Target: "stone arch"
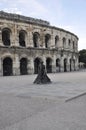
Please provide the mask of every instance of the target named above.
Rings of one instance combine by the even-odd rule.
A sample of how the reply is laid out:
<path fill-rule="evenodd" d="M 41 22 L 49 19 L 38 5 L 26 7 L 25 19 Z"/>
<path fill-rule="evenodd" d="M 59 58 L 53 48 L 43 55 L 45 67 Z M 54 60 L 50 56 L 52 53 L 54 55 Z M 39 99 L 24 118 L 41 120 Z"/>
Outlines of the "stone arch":
<path fill-rule="evenodd" d="M 56 35 L 55 38 L 55 47 L 58 47 L 59 36 Z"/>
<path fill-rule="evenodd" d="M 8 57 L 11 59 L 12 59 L 13 62 L 13 55 L 12 54 L 8 52 L 7 54 L 7 52 L 5 53 L 1 56 L 2 61 L 3 60 Z"/>
<path fill-rule="evenodd" d="M 39 66 L 41 60 L 42 62 L 42 59 L 38 57 L 34 59 L 34 73 L 37 74 L 38 72 L 38 70 Z"/>
<path fill-rule="evenodd" d="M 46 60 L 46 67 L 47 73 L 52 73 L 52 60 L 49 56 Z"/>
<path fill-rule="evenodd" d="M 71 41 L 72 40 L 68 39 L 68 46 L 70 50 L 71 45 Z"/>
<path fill-rule="evenodd" d="M 33 35 L 33 41 L 34 47 L 39 47 L 39 42 L 40 34 L 38 32 L 34 32 Z"/>
<path fill-rule="evenodd" d="M 51 35 L 50 34 L 46 34 L 45 37 L 45 48 L 46 48 L 50 47 L 50 43 Z"/>
<path fill-rule="evenodd" d="M 60 59 L 58 57 L 56 60 L 56 71 L 59 72 L 60 72 Z"/>
<path fill-rule="evenodd" d="M 19 33 L 19 45 L 23 47 L 27 46 L 26 45 L 26 31 L 22 30 L 20 30 Z"/>
<path fill-rule="evenodd" d="M 9 57 L 7 57 L 3 59 L 3 76 L 9 76 L 13 75 L 13 62 L 11 58 Z"/>
<path fill-rule="evenodd" d="M 25 75 L 28 74 L 27 69 L 27 58 L 21 58 L 20 61 L 20 73 L 21 75 Z"/>
<path fill-rule="evenodd" d="M 67 72 L 67 59 L 65 57 L 64 62 L 64 72 Z"/>
<path fill-rule="evenodd" d="M 27 59 L 28 59 L 28 56 L 24 53 L 20 55 L 20 59 L 24 58 Z"/>
<path fill-rule="evenodd" d="M 63 48 L 66 48 L 66 38 L 64 36 L 62 40 L 63 42 Z"/>
<path fill-rule="evenodd" d="M 3 28 L 2 31 L 2 40 L 4 45 L 6 46 L 10 46 L 11 42 L 10 38 L 11 32 L 12 31 L 8 28 Z"/>

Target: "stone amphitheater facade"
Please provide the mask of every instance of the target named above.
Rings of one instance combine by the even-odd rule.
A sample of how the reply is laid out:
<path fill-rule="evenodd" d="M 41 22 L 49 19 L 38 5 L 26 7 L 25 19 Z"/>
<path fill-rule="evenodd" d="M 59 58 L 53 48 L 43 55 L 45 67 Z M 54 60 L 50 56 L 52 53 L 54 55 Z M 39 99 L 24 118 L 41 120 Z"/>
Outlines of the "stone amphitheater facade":
<path fill-rule="evenodd" d="M 74 34 L 70 32 L 63 29 L 57 27 L 51 26 L 49 22 L 40 19 L 36 19 L 15 14 L 8 13 L 1 11 L 0 12 L 0 74 L 1 76 L 14 75 L 18 75 L 31 74 L 38 73 L 38 67 L 41 60 L 43 61 L 46 67 L 46 71 L 49 73 L 66 72 L 78 70 L 78 37 Z"/>

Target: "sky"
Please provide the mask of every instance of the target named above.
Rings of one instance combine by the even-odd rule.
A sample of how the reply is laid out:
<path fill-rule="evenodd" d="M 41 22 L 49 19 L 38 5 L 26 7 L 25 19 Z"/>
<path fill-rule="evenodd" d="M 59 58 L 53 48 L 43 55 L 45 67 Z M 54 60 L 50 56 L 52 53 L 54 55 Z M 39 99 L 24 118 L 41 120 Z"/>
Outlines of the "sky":
<path fill-rule="evenodd" d="M 7 12 L 19 14 L 24 15 L 30 17 L 41 19 L 48 21 L 49 21 L 52 26 L 56 26 L 57 27 L 62 28 L 73 33 L 77 35 L 79 39 L 78 46 L 78 50 L 86 49 L 86 0 L 0 0 L 0 10 L 6 11 Z"/>

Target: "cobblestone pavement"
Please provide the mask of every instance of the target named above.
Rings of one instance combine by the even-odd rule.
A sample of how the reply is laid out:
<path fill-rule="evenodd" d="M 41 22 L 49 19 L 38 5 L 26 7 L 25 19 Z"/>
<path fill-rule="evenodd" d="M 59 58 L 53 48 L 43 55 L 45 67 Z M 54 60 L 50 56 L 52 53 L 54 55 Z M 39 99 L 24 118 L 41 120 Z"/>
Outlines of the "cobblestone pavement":
<path fill-rule="evenodd" d="M 32 83 L 35 79 L 37 75 L 18 76 L 4 77 L 0 77 L 0 130 L 51 130 L 86 130 L 86 94 L 85 96 L 86 90 L 86 72 L 73 72 L 69 73 L 60 73 L 48 74 L 48 75 L 52 81 L 52 83 L 51 84 L 43 85 L 37 85 Z"/>

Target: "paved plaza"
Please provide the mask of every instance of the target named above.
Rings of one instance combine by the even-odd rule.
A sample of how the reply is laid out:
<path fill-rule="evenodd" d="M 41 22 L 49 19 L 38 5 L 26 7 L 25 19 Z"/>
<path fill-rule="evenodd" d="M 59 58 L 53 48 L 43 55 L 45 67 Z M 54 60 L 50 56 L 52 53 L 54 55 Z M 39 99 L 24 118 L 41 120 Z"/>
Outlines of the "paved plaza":
<path fill-rule="evenodd" d="M 82 71 L 84 72 L 58 73 L 48 74 L 48 75 L 52 82 L 51 84 L 42 85 L 36 84 L 32 84 L 35 79 L 37 75 L 14 76 L 6 77 L 0 77 L 0 130 L 86 130 L 86 72 Z"/>

